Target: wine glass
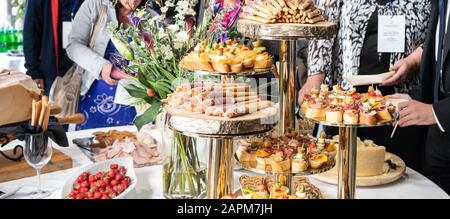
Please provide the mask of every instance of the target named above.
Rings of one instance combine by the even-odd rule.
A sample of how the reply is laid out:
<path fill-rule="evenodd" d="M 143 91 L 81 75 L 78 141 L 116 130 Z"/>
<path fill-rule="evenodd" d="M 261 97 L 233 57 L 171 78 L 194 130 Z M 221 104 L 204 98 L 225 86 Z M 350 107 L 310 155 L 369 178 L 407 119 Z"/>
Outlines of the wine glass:
<path fill-rule="evenodd" d="M 38 187 L 37 191 L 31 192 L 29 197 L 36 199 L 41 199 L 50 196 L 52 192 L 46 191 L 41 189 L 41 182 L 40 177 L 41 169 L 50 161 L 52 154 L 52 147 L 48 140 L 48 136 L 42 132 L 43 133 L 32 134 L 28 134 L 25 136 L 25 140 L 24 157 L 27 163 L 31 166 L 36 169 L 38 181 Z"/>

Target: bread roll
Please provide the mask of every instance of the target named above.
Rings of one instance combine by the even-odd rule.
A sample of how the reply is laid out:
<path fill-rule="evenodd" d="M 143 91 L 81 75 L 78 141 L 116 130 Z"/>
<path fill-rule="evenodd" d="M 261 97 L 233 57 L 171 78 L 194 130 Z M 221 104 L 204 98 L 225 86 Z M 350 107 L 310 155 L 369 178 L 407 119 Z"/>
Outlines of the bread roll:
<path fill-rule="evenodd" d="M 377 124 L 377 120 L 376 113 L 375 111 L 371 111 L 370 113 L 360 113 L 359 118 L 359 123 L 362 124 L 370 126 L 373 126 Z"/>
<path fill-rule="evenodd" d="M 326 110 L 325 115 L 326 113 L 326 121 L 330 123 L 334 123 L 336 124 L 338 123 L 342 123 L 343 119 L 343 112 L 340 110 Z"/>
<path fill-rule="evenodd" d="M 359 124 L 359 117 L 358 113 L 350 110 L 351 111 L 345 111 L 343 116 L 344 124 L 354 125 Z"/>

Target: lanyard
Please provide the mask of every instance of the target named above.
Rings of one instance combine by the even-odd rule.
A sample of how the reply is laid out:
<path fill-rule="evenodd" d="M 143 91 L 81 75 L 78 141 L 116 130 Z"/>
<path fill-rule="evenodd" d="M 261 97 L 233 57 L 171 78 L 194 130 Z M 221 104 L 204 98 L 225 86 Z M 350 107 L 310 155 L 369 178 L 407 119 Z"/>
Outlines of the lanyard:
<path fill-rule="evenodd" d="M 79 0 L 72 0 L 71 3 L 71 17 L 73 21 L 74 18 L 76 9 L 79 4 Z"/>
<path fill-rule="evenodd" d="M 51 3 L 52 24 L 53 35 L 55 51 L 56 67 L 56 73 L 59 77 L 59 41 L 58 35 L 59 15 L 59 0 L 52 0 Z"/>

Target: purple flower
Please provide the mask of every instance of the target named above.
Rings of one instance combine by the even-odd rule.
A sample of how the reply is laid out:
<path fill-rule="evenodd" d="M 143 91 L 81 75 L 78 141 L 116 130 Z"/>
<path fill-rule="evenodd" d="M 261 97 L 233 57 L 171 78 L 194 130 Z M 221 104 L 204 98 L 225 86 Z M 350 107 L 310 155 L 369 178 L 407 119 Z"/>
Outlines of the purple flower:
<path fill-rule="evenodd" d="M 217 3 L 213 5 L 213 13 L 216 14 L 222 9 L 222 7 L 221 3 Z"/>
<path fill-rule="evenodd" d="M 215 39 L 217 43 L 222 42 L 224 42 L 228 40 L 228 36 L 227 32 L 223 32 L 221 33 L 217 35 L 216 35 Z"/>
<path fill-rule="evenodd" d="M 140 18 L 136 16 L 132 15 L 134 14 L 129 14 L 131 15 L 127 16 L 128 20 L 128 23 L 135 26 L 139 28 L 140 32 L 141 30 L 142 32 L 140 23 L 141 22 Z"/>
<path fill-rule="evenodd" d="M 143 32 L 141 35 L 142 39 L 144 42 L 147 48 L 148 52 L 150 52 L 150 54 L 153 50 L 154 46 L 153 42 L 154 43 L 152 36 L 149 32 Z"/>

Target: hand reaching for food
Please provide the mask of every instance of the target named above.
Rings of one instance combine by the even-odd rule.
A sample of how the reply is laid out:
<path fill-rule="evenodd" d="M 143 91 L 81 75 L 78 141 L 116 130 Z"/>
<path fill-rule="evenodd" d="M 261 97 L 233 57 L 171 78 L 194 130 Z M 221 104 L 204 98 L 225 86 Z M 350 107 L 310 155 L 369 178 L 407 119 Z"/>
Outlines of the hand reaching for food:
<path fill-rule="evenodd" d="M 311 90 L 311 89 L 320 87 L 324 80 L 324 74 L 318 74 L 308 77 L 307 81 L 301 89 L 298 94 L 298 99 L 300 105 L 303 101 L 305 93 L 306 94 L 310 94 Z"/>

